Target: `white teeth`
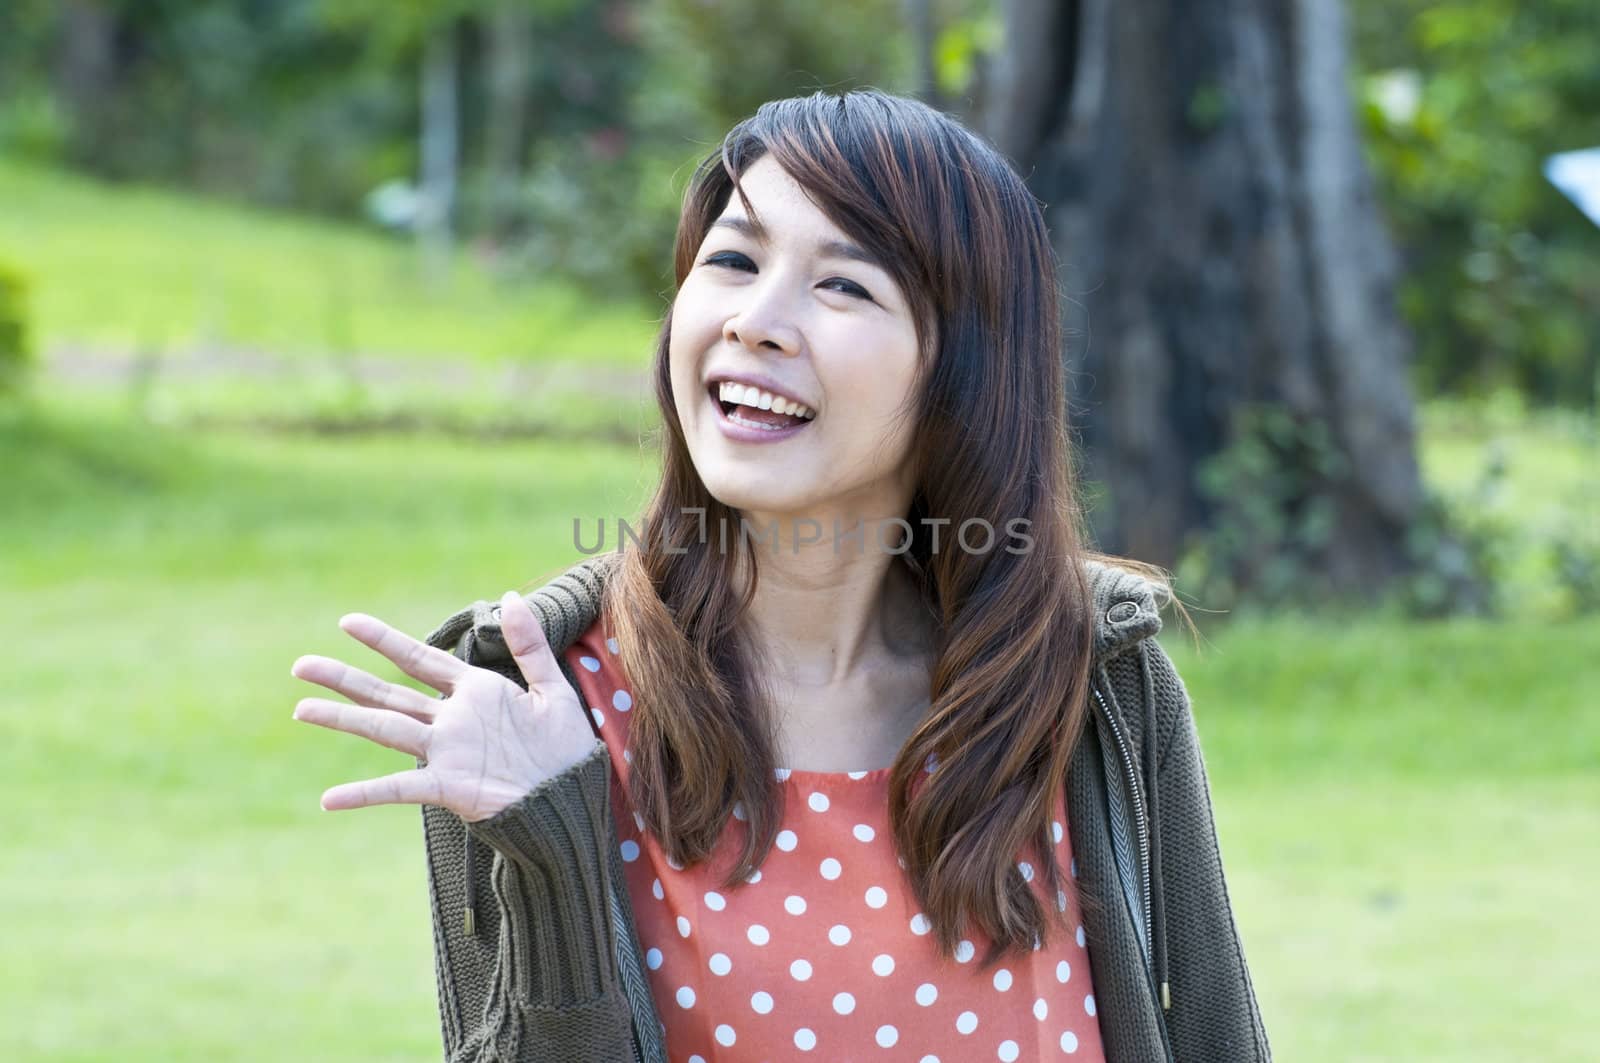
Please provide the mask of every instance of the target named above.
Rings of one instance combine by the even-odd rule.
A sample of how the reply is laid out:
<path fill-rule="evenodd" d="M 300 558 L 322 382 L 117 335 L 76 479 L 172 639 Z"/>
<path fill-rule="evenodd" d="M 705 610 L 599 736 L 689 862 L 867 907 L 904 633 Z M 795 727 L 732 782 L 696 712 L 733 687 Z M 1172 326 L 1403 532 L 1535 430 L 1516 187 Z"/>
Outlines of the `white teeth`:
<path fill-rule="evenodd" d="M 765 410 L 772 410 L 809 420 L 814 418 L 815 414 L 809 407 L 789 399 L 755 388 L 732 382 L 722 382 L 719 386 L 719 398 L 723 401 Z"/>

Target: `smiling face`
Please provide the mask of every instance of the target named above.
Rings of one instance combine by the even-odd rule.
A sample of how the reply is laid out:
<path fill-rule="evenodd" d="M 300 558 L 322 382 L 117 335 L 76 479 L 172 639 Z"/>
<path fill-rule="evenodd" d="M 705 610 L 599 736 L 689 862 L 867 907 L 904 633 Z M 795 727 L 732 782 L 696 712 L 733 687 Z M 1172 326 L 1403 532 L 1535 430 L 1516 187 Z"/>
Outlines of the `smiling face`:
<path fill-rule="evenodd" d="M 794 518 L 813 517 L 830 536 L 834 516 L 846 530 L 858 519 L 877 521 L 906 515 L 913 489 L 910 447 L 914 428 L 905 409 L 918 381 L 918 346 L 911 305 L 885 269 L 872 263 L 768 154 L 747 168 L 740 181 L 758 217 L 749 219 L 737 194 L 710 228 L 672 306 L 668 359 L 677 412 L 693 462 L 709 493 L 759 526 L 777 519 L 785 541 Z M 766 390 L 809 406 L 812 417 L 801 426 L 770 433 L 738 422 L 773 418 L 746 410 L 725 413 L 727 395 L 716 382 L 732 378 L 765 384 Z M 876 541 L 868 528 L 868 549 Z"/>

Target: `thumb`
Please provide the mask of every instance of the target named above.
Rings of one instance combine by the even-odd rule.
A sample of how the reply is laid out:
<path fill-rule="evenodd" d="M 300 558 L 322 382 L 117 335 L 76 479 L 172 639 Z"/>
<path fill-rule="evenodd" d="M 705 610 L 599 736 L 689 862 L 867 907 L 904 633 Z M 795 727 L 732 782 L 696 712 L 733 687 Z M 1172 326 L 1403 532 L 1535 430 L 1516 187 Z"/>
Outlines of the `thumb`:
<path fill-rule="evenodd" d="M 527 601 L 514 591 L 506 591 L 501 599 L 501 624 L 503 638 L 530 690 L 559 674 L 558 666 L 541 626 Z"/>

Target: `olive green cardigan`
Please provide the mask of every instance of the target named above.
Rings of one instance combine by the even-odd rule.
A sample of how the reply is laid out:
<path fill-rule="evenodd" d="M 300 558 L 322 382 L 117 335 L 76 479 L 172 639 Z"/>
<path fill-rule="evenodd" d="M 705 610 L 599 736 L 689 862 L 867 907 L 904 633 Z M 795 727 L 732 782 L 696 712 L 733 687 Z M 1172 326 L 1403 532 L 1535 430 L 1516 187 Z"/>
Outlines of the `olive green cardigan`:
<path fill-rule="evenodd" d="M 1271 1058 L 1225 886 L 1204 768 L 1186 689 L 1154 637 L 1161 628 L 1156 586 L 1137 574 L 1086 561 L 1095 609 L 1092 715 L 1069 768 L 1067 805 L 1102 1038 L 1109 1063 L 1253 1063 Z M 467 824 L 442 806 L 422 805 L 444 1056 L 449 1062 L 582 1061 L 664 1063 L 664 1032 L 651 997 L 611 819 L 609 750 L 597 737 L 593 753 L 492 818 Z M 527 597 L 570 684 L 579 688 L 561 655 L 598 616 L 604 579 L 620 555 L 611 552 L 583 561 Z M 449 617 L 426 639 L 429 643 L 527 686 L 502 640 L 498 603 L 480 600 Z"/>

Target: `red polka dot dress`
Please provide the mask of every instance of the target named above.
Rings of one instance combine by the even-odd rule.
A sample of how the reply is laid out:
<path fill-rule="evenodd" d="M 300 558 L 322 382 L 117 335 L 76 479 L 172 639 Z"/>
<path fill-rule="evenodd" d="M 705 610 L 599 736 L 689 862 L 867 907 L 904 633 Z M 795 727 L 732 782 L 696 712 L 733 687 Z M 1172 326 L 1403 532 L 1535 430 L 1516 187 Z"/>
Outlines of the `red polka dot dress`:
<path fill-rule="evenodd" d="M 598 621 L 564 653 L 613 763 L 611 796 L 625 873 L 653 994 L 673 1063 L 767 1063 L 778 1060 L 903 1060 L 917 1063 L 1072 1059 L 1104 1062 L 1081 915 L 1070 895 L 1044 896 L 1043 876 L 1022 859 L 1018 865 L 1042 901 L 1066 911 L 1077 934 L 1054 934 L 1050 944 L 981 971 L 978 962 L 989 942 L 980 932 L 961 942 L 953 961 L 937 956 L 928 921 L 918 908 L 889 835 L 887 812 L 888 769 L 838 773 L 778 769 L 788 800 L 783 824 L 765 863 L 735 890 L 724 890 L 712 869 L 726 870 L 744 837 L 742 824 L 730 824 L 709 861 L 687 869 L 670 860 L 630 805 L 626 790 L 630 694 L 614 646 Z M 1062 875 L 1074 874 L 1063 796 L 1059 797 L 1052 827 Z"/>

